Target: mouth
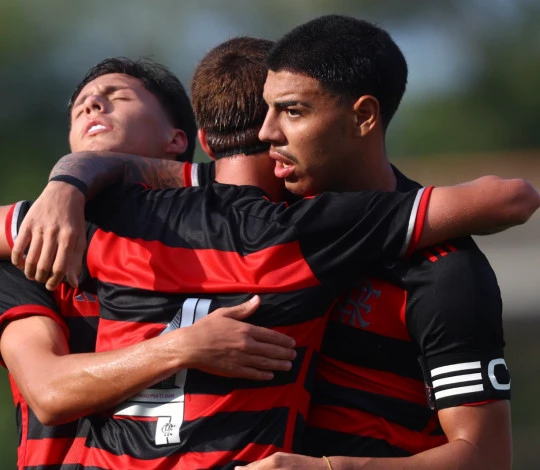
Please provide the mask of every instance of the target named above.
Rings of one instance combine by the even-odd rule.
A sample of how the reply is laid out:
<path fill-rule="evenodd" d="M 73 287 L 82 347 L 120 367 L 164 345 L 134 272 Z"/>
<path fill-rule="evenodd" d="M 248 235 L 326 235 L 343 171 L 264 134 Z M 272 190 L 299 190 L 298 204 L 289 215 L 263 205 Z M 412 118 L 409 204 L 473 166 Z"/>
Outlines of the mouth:
<path fill-rule="evenodd" d="M 290 179 L 295 169 L 295 164 L 291 160 L 284 156 L 274 150 L 270 150 L 269 155 L 275 162 L 274 174 L 278 178 L 286 179 Z"/>
<path fill-rule="evenodd" d="M 85 130 L 84 134 L 87 135 L 91 136 L 95 135 L 111 130 L 111 127 L 106 125 L 100 122 L 92 121 L 90 122 L 89 122 L 85 128 Z"/>

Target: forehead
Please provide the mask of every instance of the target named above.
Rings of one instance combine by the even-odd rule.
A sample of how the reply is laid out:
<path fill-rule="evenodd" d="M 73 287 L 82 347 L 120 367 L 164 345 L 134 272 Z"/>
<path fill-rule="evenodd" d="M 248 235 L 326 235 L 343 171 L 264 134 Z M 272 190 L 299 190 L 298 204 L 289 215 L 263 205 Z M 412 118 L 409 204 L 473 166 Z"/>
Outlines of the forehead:
<path fill-rule="evenodd" d="M 279 71 L 277 72 L 269 71 L 264 86 L 264 98 L 269 104 L 274 101 L 295 100 L 302 98 L 302 100 L 327 98 L 332 95 L 323 88 L 319 81 L 309 76 L 288 71 Z"/>
<path fill-rule="evenodd" d="M 85 85 L 77 97 L 75 103 L 88 94 L 97 92 L 116 89 L 129 89 L 134 91 L 139 94 L 142 93 L 149 93 L 145 88 L 142 82 L 137 78 L 127 75 L 119 73 L 113 73 L 100 76 L 89 82 Z"/>

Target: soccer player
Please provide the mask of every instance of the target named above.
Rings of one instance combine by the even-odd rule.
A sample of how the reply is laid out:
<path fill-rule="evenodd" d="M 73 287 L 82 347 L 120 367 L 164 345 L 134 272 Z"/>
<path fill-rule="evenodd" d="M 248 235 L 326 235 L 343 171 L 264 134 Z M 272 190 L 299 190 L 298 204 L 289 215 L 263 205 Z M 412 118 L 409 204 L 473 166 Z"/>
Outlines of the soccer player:
<path fill-rule="evenodd" d="M 193 327 L 128 348 L 94 355 L 99 310 L 96 297 L 89 293 L 63 285 L 54 292 L 54 298 L 42 295 L 43 287 L 29 281 L 5 261 L 0 265 L 0 321 L 2 358 L 9 371 L 19 430 L 18 468 L 71 464 L 78 464 L 78 449 L 85 434 L 75 418 L 113 405 L 163 378 L 162 374 L 188 367 L 200 367 L 216 373 L 261 380 L 272 376 L 270 370 L 286 370 L 290 365 L 289 359 L 294 355 L 292 340 L 279 333 L 244 324 L 233 318 L 243 318 L 257 308 L 258 298 L 235 309 L 224 309 Z M 211 176 L 208 168 L 191 163 L 195 142 L 196 126 L 190 103 L 182 84 L 169 70 L 159 64 L 122 58 L 105 59 L 90 70 L 75 90 L 70 101 L 70 144 L 73 150 L 87 149 L 128 151 L 165 160 L 185 159 L 182 164 L 188 184 L 190 179 L 203 181 Z"/>
<path fill-rule="evenodd" d="M 501 297 L 495 276 L 483 254 L 470 238 L 459 238 L 418 251 L 410 259 L 389 263 L 351 280 L 333 308 L 323 344 L 303 452 L 325 459 L 279 454 L 245 468 L 261 470 L 304 468 L 327 470 L 362 469 L 511 469 L 510 378 L 504 359 Z M 276 159 L 276 173 L 285 178 L 289 189 L 305 194 L 315 194 L 323 189 L 354 190 L 361 188 L 402 191 L 418 186 L 391 166 L 386 157 L 384 135 L 404 92 L 407 79 L 407 64 L 400 50 L 385 31 L 369 23 L 352 18 L 331 15 L 324 16 L 297 27 L 278 42 L 268 57 L 269 72 L 264 94 L 270 109 L 260 137 L 272 143 L 271 156 Z M 340 154 L 344 155 L 344 165 L 326 165 Z M 318 166 L 310 160 L 316 153 Z"/>
<path fill-rule="evenodd" d="M 234 158 L 229 160 L 226 157 L 219 160 L 218 161 L 220 164 L 217 169 L 217 174 L 219 179 L 219 177 L 220 172 L 219 167 L 224 168 L 226 168 L 227 165 L 231 165 L 231 161 L 232 162 L 236 165 L 235 167 L 237 171 L 235 174 L 237 174 L 239 168 L 241 168 L 238 166 L 244 164 L 241 162 L 249 162 L 253 163 L 253 159 L 255 159 L 259 158 L 259 157 L 251 155 L 251 156 L 233 154 Z M 129 413 L 131 413 L 134 411 L 126 411 L 126 407 L 128 410 L 134 408 L 137 406 L 141 406 L 143 396 L 140 396 L 130 404 L 124 408 L 123 408 L 121 412 L 129 416 Z M 164 426 L 160 427 L 160 432 L 170 432 L 169 438 L 175 434 L 171 431 L 177 423 L 178 424 L 177 422 L 167 421 L 168 422 L 162 425 Z M 183 436 L 188 440 L 188 443 L 191 438 L 191 440 L 195 439 L 195 442 L 201 442 L 194 438 L 196 438 L 195 434 L 196 433 L 191 430 L 187 433 L 187 436 Z M 187 421 L 189 422 L 185 422 L 186 429 L 190 429 L 190 427 L 201 426 L 203 425 L 203 422 L 199 423 L 194 423 L 190 420 Z M 161 255 L 157 251 L 153 257 L 155 257 L 154 262 L 156 267 L 163 265 L 159 261 Z M 152 281 L 152 277 L 148 278 L 150 279 L 143 281 L 146 282 L 151 282 L 154 288 L 154 283 L 159 283 L 162 288 L 166 284 L 162 284 L 162 280 L 157 281 L 159 280 L 157 278 L 153 280 Z M 141 217 L 145 220 L 153 216 L 149 213 L 143 214 L 142 216 L 140 215 L 134 214 L 131 211 L 131 215 L 127 217 L 136 216 L 140 218 Z M 173 288 L 170 286 L 176 286 L 181 285 L 181 283 L 186 281 L 182 281 L 181 276 L 178 280 L 177 277 L 179 276 L 172 276 L 177 280 L 173 281 L 177 284 L 171 284 L 170 283 L 169 288 Z M 181 273 L 183 268 L 181 264 L 180 266 L 174 266 L 166 269 L 170 269 L 177 272 L 176 273 L 176 274 Z M 167 211 L 167 213 L 170 217 L 172 215 L 174 216 L 175 214 L 179 217 L 185 217 L 187 218 L 182 218 L 183 221 L 187 223 L 190 219 L 186 216 L 181 216 L 180 214 L 176 214 L 176 213 L 172 214 Z M 195 271 L 197 274 L 201 269 L 202 271 L 205 267 L 204 265 L 200 265 L 200 266 L 197 264 Z M 176 227 L 176 223 L 169 221 L 167 228 L 172 230 L 173 227 Z M 198 207 L 193 205 L 188 205 L 186 202 L 185 205 L 181 208 L 184 210 L 189 210 L 190 207 Z M 107 269 L 108 268 L 102 266 L 98 268 L 97 266 L 93 266 L 97 269 L 106 271 Z M 239 411 L 241 410 L 237 410 L 239 415 L 237 418 L 239 419 L 245 412 L 245 410 L 241 412 Z M 218 420 L 219 417 L 213 414 L 207 417 L 209 417 L 216 418 L 216 422 L 220 422 Z M 116 324 L 119 320 L 118 318 L 111 318 L 109 320 L 116 322 L 112 324 Z M 186 252 L 180 249 L 179 253 L 186 255 L 190 252 Z M 227 235 L 227 231 L 221 231 L 219 232 L 223 235 L 221 236 L 225 236 Z M 189 236 L 190 243 L 194 242 L 196 237 L 194 239 L 190 238 L 193 236 Z M 259 289 L 262 289 L 266 286 L 258 284 Z M 328 261 L 330 265 L 332 262 L 333 257 L 331 257 Z M 131 261 L 136 264 L 136 262 L 135 258 Z M 213 263 L 212 262 L 212 266 L 218 266 L 217 264 Z M 99 243 L 98 245 L 94 245 L 98 247 L 98 251 L 97 251 L 99 254 Z M 123 286 L 125 282 L 125 279 L 121 282 Z M 114 317 L 114 313 L 111 312 L 111 317 Z M 212 261 L 212 258 L 207 258 L 207 260 Z M 195 380 L 196 380 L 200 377 L 196 376 L 195 375 Z M 112 235 L 114 241 L 116 239 L 114 235 Z M 318 241 L 316 240 L 312 243 L 316 244 Z M 208 226 L 209 229 L 212 229 L 214 227 Z M 183 261 L 186 263 L 188 258 L 187 258 Z M 221 282 L 225 283 L 225 280 L 222 279 Z M 161 274 L 167 274 L 166 272 L 162 272 Z M 190 309 L 194 309 L 196 307 L 190 307 Z M 193 437 L 189 435 L 191 434 L 189 433 L 193 433 Z M 226 455 L 230 457 L 230 452 Z M 146 248 L 149 248 L 150 245 L 146 246 L 145 244 Z M 170 194 L 166 197 L 172 197 Z M 92 250 L 92 244 L 89 249 Z M 186 382 L 186 391 L 188 386 Z M 196 383 L 195 385 L 191 385 L 196 388 Z M 97 453 L 96 449 L 94 449 L 94 452 Z M 216 93 L 216 97 L 220 95 Z M 152 240 L 147 240 L 145 241 L 149 242 Z M 234 424 L 230 427 L 234 428 Z M 225 452 L 222 448 L 221 452 Z M 77 174 L 76 176 L 80 176 L 82 175 Z M 331 250 L 331 247 L 328 247 L 329 250 Z M 163 269 L 160 266 L 159 270 Z M 97 258 L 101 259 L 103 258 L 99 257 Z M 119 280 L 118 276 L 116 280 Z M 181 379 L 185 381 L 185 378 Z M 271 390 L 275 392 L 275 389 Z M 120 444 L 123 441 L 119 441 Z M 184 445 L 188 445 L 186 442 Z M 153 393 L 158 393 L 156 392 L 150 392 Z M 138 412 L 141 413 L 140 409 Z M 125 455 L 124 457 L 123 455 L 124 459 L 125 461 Z M 202 253 L 201 251 L 201 255 L 202 257 Z M 216 274 L 218 273 L 214 273 L 214 275 Z M 108 424 L 109 426 L 109 422 L 107 422 Z M 103 443 L 102 441 L 99 442 Z M 230 166 L 229 169 L 231 169 Z M 160 217 L 157 218 L 160 219 Z M 218 227 L 219 229 L 219 224 Z M 172 232 L 171 235 L 172 237 Z M 188 377 L 189 379 L 189 374 Z M 157 440 L 157 435 L 156 438 Z"/>

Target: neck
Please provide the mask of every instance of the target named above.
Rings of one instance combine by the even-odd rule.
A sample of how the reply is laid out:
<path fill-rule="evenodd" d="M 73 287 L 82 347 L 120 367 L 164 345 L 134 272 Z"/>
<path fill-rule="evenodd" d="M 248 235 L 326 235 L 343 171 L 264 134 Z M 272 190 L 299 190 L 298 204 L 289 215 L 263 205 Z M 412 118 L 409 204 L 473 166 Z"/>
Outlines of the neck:
<path fill-rule="evenodd" d="M 395 174 L 387 157 L 384 139 L 374 139 L 366 147 L 361 150 L 362 157 L 355 159 L 349 173 L 347 188 L 348 191 L 370 190 L 377 191 L 395 191 L 397 186 L 397 182 Z"/>
<path fill-rule="evenodd" d="M 250 185 L 259 187 L 267 194 L 272 201 L 281 201 L 283 194 L 283 180 L 277 179 L 273 174 L 275 163 L 268 156 L 268 152 L 263 152 L 253 155 L 247 155 L 243 154 L 226 157 L 216 160 L 216 182 L 234 185 Z"/>

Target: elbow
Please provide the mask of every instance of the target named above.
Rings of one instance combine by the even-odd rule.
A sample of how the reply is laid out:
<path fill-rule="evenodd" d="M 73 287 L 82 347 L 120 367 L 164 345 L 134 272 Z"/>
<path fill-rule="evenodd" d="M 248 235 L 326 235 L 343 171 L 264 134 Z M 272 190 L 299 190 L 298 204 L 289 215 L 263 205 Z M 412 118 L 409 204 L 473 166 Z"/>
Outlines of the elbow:
<path fill-rule="evenodd" d="M 36 417 L 41 424 L 48 426 L 54 426 L 64 424 L 70 422 L 79 417 L 74 414 L 69 412 L 69 410 L 59 404 L 66 403 L 62 400 L 61 400 L 54 394 L 42 394 L 39 398 L 30 400 L 28 400 L 30 406 Z"/>

